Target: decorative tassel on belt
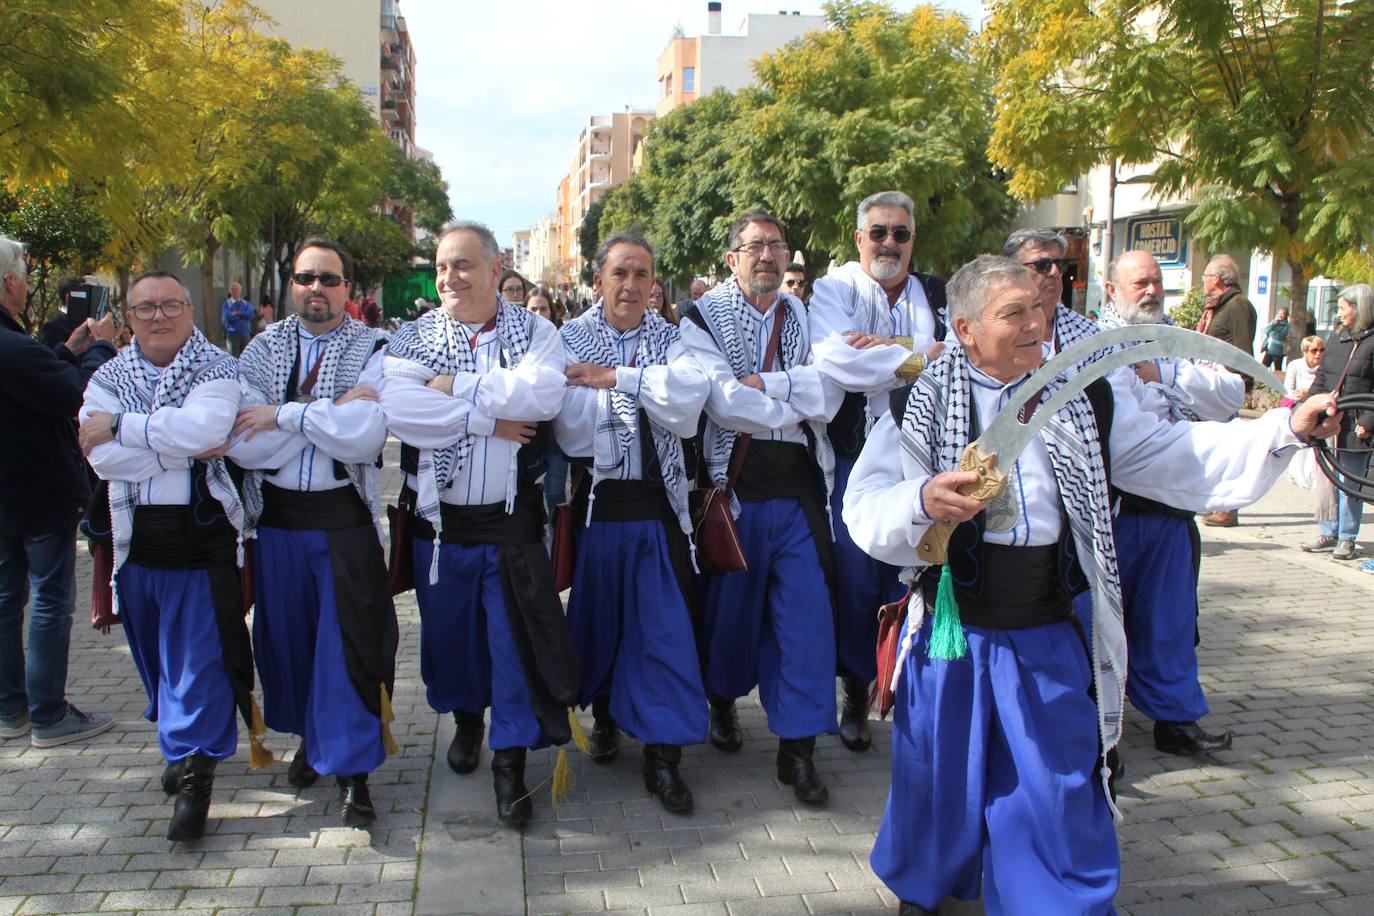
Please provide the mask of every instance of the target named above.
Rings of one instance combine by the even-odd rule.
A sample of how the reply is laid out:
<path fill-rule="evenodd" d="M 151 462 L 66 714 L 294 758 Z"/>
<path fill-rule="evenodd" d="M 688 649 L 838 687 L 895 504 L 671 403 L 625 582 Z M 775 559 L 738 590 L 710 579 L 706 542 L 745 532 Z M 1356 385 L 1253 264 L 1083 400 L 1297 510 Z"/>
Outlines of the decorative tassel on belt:
<path fill-rule="evenodd" d="M 396 742 L 389 726 L 394 720 L 394 715 L 389 695 L 385 684 L 380 684 L 380 710 L 381 736 L 385 753 L 389 756 L 398 754 L 400 749 Z"/>
<path fill-rule="evenodd" d="M 262 738 L 266 731 L 262 713 L 256 698 L 250 696 L 251 712 L 249 769 L 259 769 L 269 767 L 276 761 L 274 757 L 264 744 Z"/>
<path fill-rule="evenodd" d="M 928 652 L 930 659 L 951 660 L 961 658 L 967 654 L 968 648 L 955 597 L 949 565 L 945 563 L 939 581 Z"/>

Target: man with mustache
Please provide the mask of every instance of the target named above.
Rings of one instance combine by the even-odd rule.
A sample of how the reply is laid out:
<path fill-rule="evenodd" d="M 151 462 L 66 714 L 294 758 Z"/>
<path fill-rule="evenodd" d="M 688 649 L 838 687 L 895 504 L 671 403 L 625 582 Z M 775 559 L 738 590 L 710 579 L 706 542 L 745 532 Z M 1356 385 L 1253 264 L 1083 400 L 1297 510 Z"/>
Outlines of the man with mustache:
<path fill-rule="evenodd" d="M 367 778 L 396 749 L 387 726 L 399 633 L 376 521 L 379 510 L 377 461 L 386 439 L 386 418 L 378 401 L 385 339 L 381 332 L 348 315 L 345 309 L 352 278 L 352 257 L 336 241 L 308 239 L 295 255 L 289 293 L 296 312 L 252 339 L 240 358 L 239 371 L 246 404 L 238 413 L 229 458 L 248 471 L 243 483 L 246 525 L 255 565 L 254 651 L 262 681 L 265 721 L 273 730 L 300 735 L 301 742 L 287 773 L 289 784 L 306 789 L 322 774 L 336 776 L 345 826 L 362 828 L 376 819 Z"/>
<path fill-rule="evenodd" d="M 840 392 L 811 364 L 810 337 L 804 308 L 797 298 L 779 291 L 788 250 L 781 221 L 762 209 L 741 215 L 730 232 L 726 261 L 734 275 L 685 311 L 680 327 L 683 344 L 696 356 L 710 383 L 701 449 L 709 480 L 730 495 L 748 570 L 706 576 L 704 685 L 710 702 L 710 740 L 723 751 L 739 751 L 742 741 L 734 703 L 757 685 L 771 732 L 779 736 L 777 775 L 804 803 L 822 804 L 829 796 L 812 763 L 816 735 L 835 730 L 834 670 L 833 550 L 826 509 L 833 482 L 833 457 L 824 426 L 840 401 Z"/>
<path fill-rule="evenodd" d="M 1098 323 L 1062 305 L 1064 273 L 1072 263 L 1067 259 L 1068 241 L 1060 234 L 1050 229 L 1022 229 L 1009 235 L 1004 245 L 1002 255 L 1017 261 L 1034 273 L 1039 295 L 1039 304 L 1045 315 L 1045 355 L 1047 359 L 1067 347 L 1098 331 L 1100 327 Z"/>
<path fill-rule="evenodd" d="M 1193 514 L 1118 488 L 1113 522 L 1130 665 L 1126 693 L 1134 706 L 1155 721 L 1154 740 L 1158 750 L 1180 755 L 1223 750 L 1231 747 L 1232 733 L 1211 734 L 1197 724 L 1209 709 L 1199 681 L 1195 640 L 1198 612 L 1197 584 L 1200 559 L 1200 538 Z M 1222 367 L 1169 358 L 1135 365 L 1135 371 L 1146 389 L 1140 405 L 1166 422 L 1225 421 L 1236 414 L 1244 400 L 1244 378 Z M 1104 303 L 1100 325 L 1105 329 L 1130 324 L 1172 323 L 1164 313 L 1164 293 L 1161 269 L 1153 255 L 1144 251 L 1127 251 L 1109 264 L 1105 285 L 1109 301 Z M 1081 595 L 1078 601 L 1080 617 L 1090 616 L 1090 601 Z"/>
<path fill-rule="evenodd" d="M 854 463 L 874 422 L 886 413 L 890 391 L 909 383 L 926 363 L 939 355 L 946 332 L 944 279 L 908 271 L 915 242 L 914 203 L 904 192 L 886 191 L 869 196 L 859 204 L 854 238 L 860 259 L 836 267 L 814 284 L 809 317 L 816 369 L 846 392 L 842 406 L 827 429 L 836 454 L 836 484 L 832 497 L 837 579 L 837 670 L 845 691 L 838 733 L 846 747 L 854 751 L 866 750 L 871 742 L 868 726 L 868 684 L 876 678 L 877 607 L 900 598 L 904 588 L 898 580 L 899 568 L 873 559 L 855 545 L 841 519 L 840 502 Z"/>

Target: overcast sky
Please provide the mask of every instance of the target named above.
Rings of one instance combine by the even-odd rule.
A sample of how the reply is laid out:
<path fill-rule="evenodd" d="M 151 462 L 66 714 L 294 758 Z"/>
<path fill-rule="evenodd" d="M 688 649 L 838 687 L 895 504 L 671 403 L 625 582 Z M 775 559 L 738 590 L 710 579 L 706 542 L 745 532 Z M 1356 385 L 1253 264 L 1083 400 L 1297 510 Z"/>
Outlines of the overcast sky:
<path fill-rule="evenodd" d="M 574 140 L 589 116 L 623 110 L 627 105 L 652 110 L 657 102 L 656 61 L 678 24 L 689 37 L 706 31 L 706 0 L 603 0 L 590 4 L 553 0 L 400 0 L 417 56 L 417 143 L 432 152 L 448 183 L 455 216 L 487 222 L 505 247 L 514 231 L 530 227 L 555 205 L 556 185 L 567 172 Z M 746 13 L 800 10 L 803 14 L 820 14 L 821 2 L 723 0 L 722 33 L 736 35 Z M 941 0 L 940 5 L 976 19 L 981 0 Z M 893 0 L 892 7 L 905 11 L 917 5 L 915 0 Z"/>

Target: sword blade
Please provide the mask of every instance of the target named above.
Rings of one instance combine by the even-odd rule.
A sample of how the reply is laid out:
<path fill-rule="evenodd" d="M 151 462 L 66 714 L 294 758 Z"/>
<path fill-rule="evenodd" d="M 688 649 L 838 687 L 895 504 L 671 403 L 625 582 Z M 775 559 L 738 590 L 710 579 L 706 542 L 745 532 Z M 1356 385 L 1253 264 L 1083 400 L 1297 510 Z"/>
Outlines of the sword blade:
<path fill-rule="evenodd" d="M 1066 349 L 1035 372 L 996 416 L 975 443 L 983 454 L 995 458 L 999 467 L 1008 468 L 1050 418 L 1072 398 L 1094 381 L 1121 367 L 1154 358 L 1199 359 L 1217 363 L 1245 375 L 1268 377 L 1270 372 L 1250 355 L 1223 341 L 1193 331 L 1166 325 L 1139 325 L 1113 329 L 1090 337 Z M 1086 358 L 1112 346 L 1124 347 L 1098 358 L 1077 372 L 1023 424 L 1019 418 L 1021 408 L 1058 376 Z M 1138 330 L 1144 334 L 1129 333 Z"/>

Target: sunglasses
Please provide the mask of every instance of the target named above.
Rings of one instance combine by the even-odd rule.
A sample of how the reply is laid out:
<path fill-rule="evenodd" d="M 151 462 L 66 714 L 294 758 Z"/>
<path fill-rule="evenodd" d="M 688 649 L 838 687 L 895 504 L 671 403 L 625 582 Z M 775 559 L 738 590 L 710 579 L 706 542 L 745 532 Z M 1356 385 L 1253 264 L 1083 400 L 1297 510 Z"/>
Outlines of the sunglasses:
<path fill-rule="evenodd" d="M 345 278 L 338 274 L 330 272 L 316 273 L 308 271 L 300 271 L 292 274 L 291 278 L 294 283 L 301 286 L 312 286 L 317 280 L 323 286 L 329 288 L 337 287 L 343 283 Z"/>
<path fill-rule="evenodd" d="M 784 285 L 790 288 L 794 287 L 803 286 L 804 281 L 794 278 L 784 279 Z"/>
<path fill-rule="evenodd" d="M 1054 267 L 1058 268 L 1060 275 L 1064 275 L 1075 262 L 1066 258 L 1051 258 L 1045 257 L 1022 263 L 1026 267 L 1041 275 L 1048 275 Z"/>
<path fill-rule="evenodd" d="M 870 240 L 875 243 L 882 243 L 890 234 L 894 242 L 901 246 L 909 242 L 913 237 L 913 231 L 905 226 L 888 227 L 880 224 L 869 227 L 867 234 Z"/>

